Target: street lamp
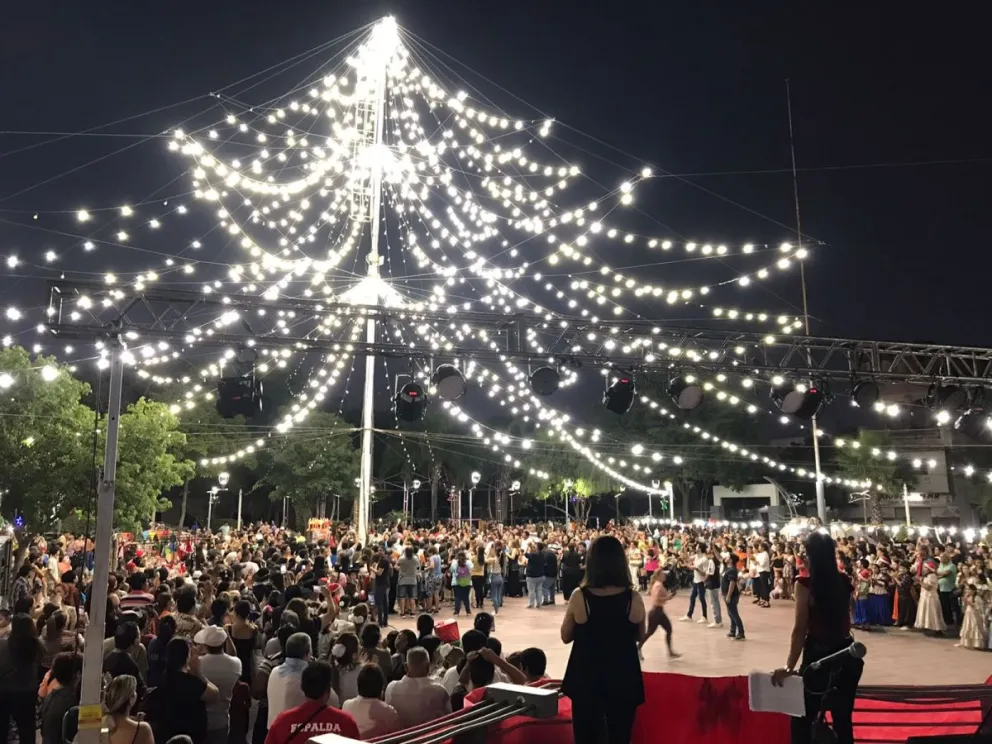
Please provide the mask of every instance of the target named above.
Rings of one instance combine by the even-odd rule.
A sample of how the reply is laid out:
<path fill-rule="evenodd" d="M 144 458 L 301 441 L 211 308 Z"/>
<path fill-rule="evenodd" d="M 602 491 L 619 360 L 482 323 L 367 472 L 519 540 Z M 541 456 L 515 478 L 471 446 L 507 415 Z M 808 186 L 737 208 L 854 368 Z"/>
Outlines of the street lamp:
<path fill-rule="evenodd" d="M 564 481 L 564 508 L 566 532 L 570 531 L 568 507 L 570 494 L 573 486 L 573 482 L 571 478 Z"/>
<path fill-rule="evenodd" d="M 473 516 L 473 507 L 474 489 L 481 479 L 481 474 L 476 471 L 471 474 L 472 487 L 470 488 L 469 503 L 469 515 L 468 515 L 470 526 L 471 527 Z"/>
<path fill-rule="evenodd" d="M 208 532 L 211 530 L 212 512 L 213 503 L 217 500 L 220 488 L 215 486 L 208 491 L 208 516 L 206 528 L 207 528 Z"/>
<path fill-rule="evenodd" d="M 226 472 L 221 472 L 218 476 L 218 482 L 222 490 L 227 487 L 230 479 L 230 474 Z"/>
<path fill-rule="evenodd" d="M 410 493 L 406 482 L 404 479 L 404 498 L 403 509 L 405 518 L 409 513 L 409 520 L 412 522 L 414 510 L 414 505 L 413 498 L 416 492 L 421 487 L 421 481 L 418 479 L 414 479 L 411 484 L 414 493 Z"/>

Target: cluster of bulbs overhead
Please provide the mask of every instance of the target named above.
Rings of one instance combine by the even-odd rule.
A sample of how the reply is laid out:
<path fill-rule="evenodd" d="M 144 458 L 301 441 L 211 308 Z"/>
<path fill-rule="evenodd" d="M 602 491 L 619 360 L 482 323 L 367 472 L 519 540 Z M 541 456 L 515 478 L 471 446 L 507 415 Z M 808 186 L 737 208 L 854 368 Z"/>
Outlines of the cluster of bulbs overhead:
<path fill-rule="evenodd" d="M 418 241 L 409 229 L 406 243 L 419 261 L 423 256 L 442 280 L 431 300 L 416 306 L 457 310 L 468 305 L 445 300 L 445 288 L 463 280 L 463 270 L 481 277 L 490 289 L 489 301 L 506 312 L 545 311 L 507 286 L 529 271 L 526 262 L 504 269 L 476 252 L 476 246 L 499 236 L 494 225 L 505 224 L 548 242 L 547 260 L 563 257 L 593 266 L 587 250 L 593 237 L 630 243 L 642 237 L 617 231 L 604 221 L 614 208 L 632 203 L 635 184 L 652 175 L 649 170 L 615 190 L 615 206 L 597 211 L 599 205 L 561 210 L 550 201 L 581 173 L 577 167 L 539 163 L 517 148 L 503 144 L 502 137 L 517 130 L 539 138 L 549 135 L 551 122 L 516 122 L 469 102 L 464 94 L 450 95 L 415 66 L 400 44 L 389 67 L 390 80 L 404 97 L 393 96 L 396 125 L 404 131 L 396 144 L 374 154 L 385 175 L 386 187 L 433 236 L 428 242 Z M 225 139 L 214 130 L 198 133 L 178 132 L 169 147 L 194 159 L 195 195 L 217 210 L 218 226 L 249 252 L 249 263 L 231 268 L 227 282 L 266 299 L 275 299 L 294 282 L 307 277 L 312 290 L 332 295 L 328 277 L 344 256 L 354 252 L 362 235 L 361 223 L 350 218 L 354 191 L 370 164 L 358 161 L 356 104 L 364 95 L 363 51 L 358 53 L 348 74 L 326 78 L 309 93 L 310 100 L 267 110 L 267 124 L 285 131 L 267 132 L 246 117 L 229 116 L 225 124 L 255 139 L 256 156 L 238 160 L 225 157 L 211 144 Z M 551 365 L 525 371 L 509 364 L 521 401 L 525 395 L 563 440 L 627 484 L 649 490 L 606 464 L 573 431 L 564 429 L 568 418 L 539 402 L 561 386 L 563 371 Z M 457 367 L 444 365 L 435 370 L 429 385 L 400 390 L 396 403 L 398 417 L 421 416 L 432 394 L 447 402 L 464 396 L 465 381 Z M 590 290 L 599 305 L 629 292 L 680 301 L 709 292 L 709 287 L 669 288 L 643 284 L 604 265 L 594 265 L 610 282 Z M 628 410 L 637 394 L 633 376 L 619 375 L 610 385 L 603 400 L 611 410 Z M 441 139 L 431 143 L 412 104 L 413 93 L 426 100 L 431 115 L 441 108 L 452 123 L 439 128 Z M 456 187 L 458 172 L 442 159 L 448 152 L 459 158 L 460 167 L 480 173 L 481 191 L 492 200 L 492 208 L 484 206 L 473 191 Z M 774 265 L 730 281 L 742 286 L 805 257 L 805 250 L 785 245 Z M 332 137 L 318 137 L 285 122 L 290 115 L 330 122 Z M 724 246 L 681 242 L 685 252 L 715 259 L 729 253 Z M 326 256 L 312 257 L 303 252 L 308 245 L 329 244 L 319 238 L 333 228 L 339 231 Z M 685 376 L 675 396 L 686 407 L 702 395 Z M 435 213 L 423 201 L 438 193 L 451 200 L 447 209 Z M 444 255 L 444 246 L 465 257 L 467 265 L 457 267 Z M 673 242 L 650 238 L 647 247 L 671 250 Z M 281 431 L 287 430 L 305 410 L 313 410 L 308 399 Z M 291 181 L 278 181 L 273 168 L 290 168 Z M 141 274 L 138 283 L 158 281 L 159 271 Z M 520 255 L 503 240 L 503 250 L 511 259 Z M 219 294 L 223 285 L 218 281 L 203 288 Z M 684 352 L 677 347 L 665 350 L 674 358 Z M 147 224 L 156 230 L 162 223 L 158 216 Z M 169 268 L 192 274 L 191 265 Z M 744 244 L 741 254 L 756 252 L 754 246 Z M 188 339 L 190 345 L 206 338 L 206 334 Z M 779 323 L 784 334 L 794 323 Z M 434 337 L 440 349 L 448 342 Z M 186 213 L 182 204 L 174 212 Z"/>

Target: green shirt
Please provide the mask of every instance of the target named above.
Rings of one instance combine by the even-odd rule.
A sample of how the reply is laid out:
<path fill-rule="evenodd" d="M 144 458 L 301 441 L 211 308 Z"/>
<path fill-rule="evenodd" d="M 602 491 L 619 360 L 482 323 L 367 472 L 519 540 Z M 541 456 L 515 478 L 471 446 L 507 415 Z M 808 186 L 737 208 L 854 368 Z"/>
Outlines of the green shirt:
<path fill-rule="evenodd" d="M 954 590 L 956 583 L 956 575 L 957 571 L 956 566 L 951 562 L 938 564 L 937 572 L 938 580 L 938 590 L 941 592 L 949 592 Z"/>

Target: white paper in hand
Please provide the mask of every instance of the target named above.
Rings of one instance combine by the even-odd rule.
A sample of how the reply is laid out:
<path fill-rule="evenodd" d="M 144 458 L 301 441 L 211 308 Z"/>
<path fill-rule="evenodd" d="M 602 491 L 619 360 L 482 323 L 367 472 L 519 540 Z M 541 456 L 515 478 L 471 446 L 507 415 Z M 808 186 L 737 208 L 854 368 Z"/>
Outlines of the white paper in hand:
<path fill-rule="evenodd" d="M 804 688 L 802 678 L 795 675 L 786 678 L 782 687 L 775 686 L 772 682 L 772 674 L 754 671 L 749 674 L 749 706 L 752 711 L 781 713 L 796 717 L 805 716 Z"/>

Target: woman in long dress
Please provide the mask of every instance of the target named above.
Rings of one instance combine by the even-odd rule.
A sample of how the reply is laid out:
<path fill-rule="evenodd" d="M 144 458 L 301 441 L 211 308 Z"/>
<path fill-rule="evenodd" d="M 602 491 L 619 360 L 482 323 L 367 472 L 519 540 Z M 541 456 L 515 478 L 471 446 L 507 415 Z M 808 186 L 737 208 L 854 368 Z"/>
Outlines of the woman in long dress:
<path fill-rule="evenodd" d="M 923 577 L 915 624 L 916 629 L 934 633 L 943 633 L 946 629 L 938 595 L 938 580 L 936 574 L 936 564 L 931 560 L 927 560 L 922 567 Z"/>
<path fill-rule="evenodd" d="M 966 584 L 964 591 L 964 616 L 958 646 L 966 648 L 982 650 L 987 648 L 987 638 L 986 634 L 987 628 L 984 603 L 977 590 L 976 584 Z"/>

